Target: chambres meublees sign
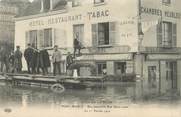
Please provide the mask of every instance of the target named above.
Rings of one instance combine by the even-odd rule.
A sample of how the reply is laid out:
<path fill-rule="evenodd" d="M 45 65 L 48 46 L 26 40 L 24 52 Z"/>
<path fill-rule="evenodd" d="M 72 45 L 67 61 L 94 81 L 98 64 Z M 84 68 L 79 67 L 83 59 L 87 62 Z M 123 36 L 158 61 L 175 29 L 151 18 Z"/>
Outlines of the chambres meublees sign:
<path fill-rule="evenodd" d="M 91 20 L 92 19 L 104 18 L 109 16 L 110 15 L 109 12 L 110 14 L 109 10 L 98 10 L 96 11 L 91 11 L 84 13 L 86 14 L 80 14 L 82 13 L 78 14 L 71 15 L 67 14 L 62 14 L 55 16 L 46 16 L 48 17 L 41 20 L 37 19 L 36 19 L 30 22 L 29 25 L 30 26 L 37 26 L 50 25 L 62 23 L 68 22 L 81 21 L 85 19 Z"/>
<path fill-rule="evenodd" d="M 151 8 L 141 7 L 141 13 L 150 14 L 151 15 L 155 15 L 159 16 L 172 18 L 179 19 L 181 18 L 181 13 L 177 12 L 170 11 L 166 11 L 163 9 L 159 9 Z"/>

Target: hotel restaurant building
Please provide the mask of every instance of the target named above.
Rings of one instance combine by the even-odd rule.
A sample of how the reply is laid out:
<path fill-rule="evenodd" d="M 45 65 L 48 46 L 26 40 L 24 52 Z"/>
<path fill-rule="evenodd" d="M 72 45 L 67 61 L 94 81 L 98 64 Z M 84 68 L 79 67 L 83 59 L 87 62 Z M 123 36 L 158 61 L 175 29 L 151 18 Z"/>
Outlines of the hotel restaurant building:
<path fill-rule="evenodd" d="M 61 66 L 62 68 L 62 72 L 66 72 L 65 58 L 68 51 L 73 53 L 73 41 L 76 34 L 79 34 L 79 40 L 85 48 L 81 50 L 83 56 L 76 57 L 77 62 L 93 64 L 97 69 L 97 75 L 102 75 L 103 69 L 106 69 L 108 75 L 132 74 L 136 74 L 144 83 L 145 88 L 143 89 L 149 91 L 153 89 L 156 92 L 164 93 L 170 90 L 181 92 L 181 48 L 181 32 L 181 15 L 180 0 L 104 0 L 76 0 L 72 1 L 58 0 L 35 0 L 25 11 L 24 15 L 16 18 L 15 31 L 15 46 L 20 45 L 23 52 L 29 42 L 35 47 L 40 49 L 45 48 L 49 49 L 49 53 L 51 57 L 53 46 L 57 44 L 63 54 L 63 58 Z M 89 75 L 89 68 L 85 68 L 80 71 L 82 75 Z M 22 67 L 26 70 L 26 64 Z"/>

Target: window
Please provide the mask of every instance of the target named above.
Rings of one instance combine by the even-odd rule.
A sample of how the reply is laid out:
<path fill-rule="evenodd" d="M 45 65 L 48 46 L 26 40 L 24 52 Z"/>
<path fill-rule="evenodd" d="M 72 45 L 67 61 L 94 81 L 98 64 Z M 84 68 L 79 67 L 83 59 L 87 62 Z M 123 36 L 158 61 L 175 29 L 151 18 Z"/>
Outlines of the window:
<path fill-rule="evenodd" d="M 156 66 L 148 66 L 148 81 L 150 88 L 156 88 L 157 84 L 156 86 Z"/>
<path fill-rule="evenodd" d="M 94 4 L 97 4 L 105 2 L 105 0 L 94 0 Z"/>
<path fill-rule="evenodd" d="M 177 25 L 173 23 L 169 22 L 164 22 L 160 23 L 157 27 L 157 38 L 158 42 L 156 43 L 158 43 L 158 47 L 164 47 L 169 48 L 178 46 L 177 45 Z"/>
<path fill-rule="evenodd" d="M 162 3 L 165 4 L 171 4 L 171 0 L 162 0 Z"/>
<path fill-rule="evenodd" d="M 72 7 L 75 7 L 80 6 L 80 2 L 78 1 L 72 1 Z"/>
<path fill-rule="evenodd" d="M 50 28 L 48 29 L 44 29 L 44 39 L 43 43 L 44 41 L 43 47 L 53 47 L 53 38 L 51 37 L 53 37 L 52 33 L 52 29 Z"/>
<path fill-rule="evenodd" d="M 172 62 L 171 60 L 170 62 L 166 62 L 166 79 L 169 83 L 170 81 L 171 87 L 171 88 L 175 88 L 173 89 L 177 88 L 177 62 L 172 61 L 174 62 Z"/>
<path fill-rule="evenodd" d="M 171 47 L 172 43 L 172 24 L 169 22 L 163 22 L 163 26 L 162 24 L 163 28 L 162 26 L 163 30 L 163 38 L 162 42 L 164 47 Z"/>
<path fill-rule="evenodd" d="M 106 62 L 99 62 L 101 63 L 97 63 L 97 73 L 98 75 L 102 75 L 106 73 L 107 71 L 106 72 L 107 68 Z"/>
<path fill-rule="evenodd" d="M 54 37 L 53 32 L 55 31 L 51 28 L 47 28 L 49 29 L 37 30 L 27 31 L 26 34 L 26 46 L 29 42 L 32 46 L 32 47 L 37 48 L 42 48 L 40 47 L 47 48 L 53 47 L 53 41 L 54 43 L 53 39 L 54 41 L 53 35 Z"/>
<path fill-rule="evenodd" d="M 44 4 L 44 11 L 46 11 L 50 10 L 50 0 L 43 0 Z"/>
<path fill-rule="evenodd" d="M 99 23 L 98 26 L 98 45 L 109 45 L 109 23 Z"/>
<path fill-rule="evenodd" d="M 38 47 L 37 42 L 37 30 L 33 30 L 26 33 L 26 45 L 29 44 L 33 45 L 32 46 L 32 47 L 37 48 Z"/>
<path fill-rule="evenodd" d="M 116 24 L 118 23 L 114 22 L 106 22 L 104 23 L 92 24 L 92 43 L 93 47 L 104 47 L 111 46 L 115 44 L 116 32 Z"/>
<path fill-rule="evenodd" d="M 73 25 L 73 33 L 74 39 L 77 38 L 78 38 L 78 39 L 81 43 L 82 45 L 84 42 L 83 43 L 84 39 L 84 24 L 76 24 L 78 25 Z"/>
<path fill-rule="evenodd" d="M 126 73 L 126 62 L 116 62 L 115 65 L 115 74 L 120 75 Z"/>

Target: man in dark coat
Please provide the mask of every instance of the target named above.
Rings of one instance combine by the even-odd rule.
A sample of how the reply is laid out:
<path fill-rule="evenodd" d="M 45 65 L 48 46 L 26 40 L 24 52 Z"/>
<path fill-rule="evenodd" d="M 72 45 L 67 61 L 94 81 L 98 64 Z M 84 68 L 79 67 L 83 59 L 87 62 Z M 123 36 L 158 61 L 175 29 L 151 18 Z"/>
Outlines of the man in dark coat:
<path fill-rule="evenodd" d="M 79 36 L 77 32 L 75 39 L 74 40 L 74 58 L 76 55 L 77 49 L 78 51 L 79 56 L 80 55 L 81 45 L 79 39 L 78 40 Z"/>
<path fill-rule="evenodd" d="M 10 71 L 12 73 L 14 73 L 14 51 L 12 51 L 9 57 L 9 61 Z"/>
<path fill-rule="evenodd" d="M 24 56 L 27 63 L 28 73 L 32 73 L 31 65 L 31 61 L 33 56 L 33 49 L 32 49 L 30 44 L 29 43 L 27 49 L 25 49 Z"/>
<path fill-rule="evenodd" d="M 18 46 L 17 45 L 16 50 L 14 54 L 14 66 L 17 73 L 20 73 L 22 69 L 22 52 L 20 50 L 20 46 Z"/>
<path fill-rule="evenodd" d="M 73 64 L 73 58 L 70 52 L 68 52 L 66 59 L 66 68 L 69 69 L 70 65 Z"/>
<path fill-rule="evenodd" d="M 35 74 L 37 73 L 37 69 L 36 69 L 38 65 L 37 66 L 38 62 L 37 64 L 38 52 L 38 50 L 37 52 L 34 48 L 32 58 L 30 64 L 31 62 L 32 73 Z"/>
<path fill-rule="evenodd" d="M 50 61 L 49 54 L 46 49 L 44 49 L 40 51 L 40 66 L 43 72 L 43 76 L 44 75 L 48 74 L 48 67 L 50 67 Z"/>
<path fill-rule="evenodd" d="M 8 58 L 9 60 L 9 55 L 7 49 L 4 47 L 2 47 L 0 51 L 0 55 L 1 67 L 1 72 L 3 72 L 4 64 L 6 68 L 6 72 L 8 72 L 9 68 L 9 67 L 8 63 L 9 65 Z"/>

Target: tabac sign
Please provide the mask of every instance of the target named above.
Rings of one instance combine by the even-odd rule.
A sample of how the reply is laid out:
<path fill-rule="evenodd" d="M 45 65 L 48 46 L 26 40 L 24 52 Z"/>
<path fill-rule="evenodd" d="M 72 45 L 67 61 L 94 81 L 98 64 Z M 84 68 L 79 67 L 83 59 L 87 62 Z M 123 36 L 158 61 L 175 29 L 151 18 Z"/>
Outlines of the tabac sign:
<path fill-rule="evenodd" d="M 29 26 L 33 27 L 34 26 L 40 26 L 47 25 L 56 24 L 63 23 L 67 22 L 80 21 L 84 19 L 88 19 L 89 20 L 97 18 L 104 18 L 109 16 L 109 10 L 100 10 L 96 11 L 91 11 L 87 12 L 84 14 L 77 14 L 69 15 L 67 14 L 59 15 L 55 17 L 51 17 L 51 16 L 45 20 L 37 20 L 37 19 L 30 22 L 29 25 Z"/>
<path fill-rule="evenodd" d="M 165 11 L 160 9 L 150 8 L 141 7 L 141 12 L 144 13 L 152 15 L 162 16 L 171 18 L 180 19 L 181 17 L 181 13 L 177 12 L 169 11 Z"/>

